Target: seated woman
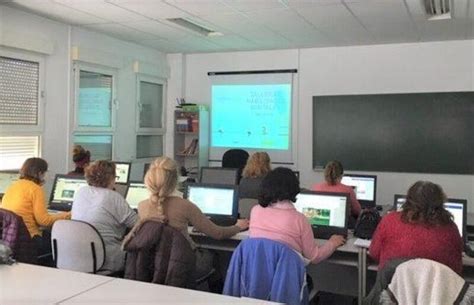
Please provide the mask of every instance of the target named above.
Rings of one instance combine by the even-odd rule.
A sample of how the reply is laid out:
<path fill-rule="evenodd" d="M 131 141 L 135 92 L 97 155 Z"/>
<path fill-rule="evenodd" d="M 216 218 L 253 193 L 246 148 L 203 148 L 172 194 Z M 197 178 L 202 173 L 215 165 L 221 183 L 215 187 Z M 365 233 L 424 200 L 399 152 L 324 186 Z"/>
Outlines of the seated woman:
<path fill-rule="evenodd" d="M 30 158 L 25 161 L 20 170 L 20 179 L 8 187 L 3 197 L 1 204 L 1 208 L 11 211 L 22 218 L 28 230 L 30 235 L 36 244 L 40 256 L 51 252 L 51 240 L 50 231 L 44 230 L 40 230 L 40 227 L 51 227 L 56 220 L 70 218 L 70 212 L 65 212 L 52 214 L 48 214 L 44 191 L 42 187 L 45 181 L 45 175 L 48 169 L 48 165 L 46 161 L 40 158 Z"/>
<path fill-rule="evenodd" d="M 317 191 L 337 193 L 345 193 L 349 194 L 349 202 L 351 209 L 351 214 L 354 218 L 358 217 L 361 211 L 361 206 L 356 197 L 354 190 L 349 186 L 342 184 L 341 182 L 343 175 L 343 168 L 342 164 L 338 161 L 333 160 L 327 163 L 324 170 L 324 174 L 325 182 L 313 185 L 312 190 Z"/>
<path fill-rule="evenodd" d="M 68 175 L 73 176 L 84 176 L 84 169 L 89 165 L 91 156 L 90 151 L 86 150 L 80 145 L 74 145 L 73 152 L 73 161 L 75 164 L 75 169 L 72 171 L 68 173 Z"/>
<path fill-rule="evenodd" d="M 433 260 L 448 266 L 458 274 L 462 273 L 462 260 L 463 242 L 452 216 L 443 206 L 446 201 L 446 196 L 439 185 L 424 181 L 418 181 L 408 189 L 406 201 L 401 212 L 392 212 L 385 216 L 379 224 L 374 234 L 369 250 L 370 256 L 379 262 L 379 270 L 383 267 L 387 261 L 396 258 L 423 258 Z"/>
<path fill-rule="evenodd" d="M 106 251 L 105 263 L 102 269 L 115 272 L 124 270 L 125 258 L 125 253 L 121 248 L 121 243 L 127 229 L 133 227 L 138 219 L 136 212 L 132 209 L 121 195 L 113 189 L 115 185 L 116 171 L 115 163 L 103 160 L 92 162 L 85 170 L 85 177 L 89 186 L 84 186 L 77 190 L 74 196 L 72 211 L 72 219 L 77 220 L 84 221 L 94 226 L 98 231 L 104 240 Z"/>
<path fill-rule="evenodd" d="M 243 170 L 242 177 L 239 186 L 239 198 L 258 198 L 261 183 L 263 179 L 271 169 L 270 163 L 270 159 L 269 155 L 265 152 L 256 152 L 248 159 L 246 165 Z"/>
<path fill-rule="evenodd" d="M 197 249 L 194 243 L 188 233 L 188 225 L 192 225 L 199 231 L 215 239 L 223 239 L 228 238 L 243 230 L 248 228 L 248 220 L 238 220 L 235 226 L 224 227 L 216 225 L 207 218 L 195 204 L 185 199 L 175 196 L 175 191 L 178 180 L 178 171 L 176 162 L 168 157 L 160 157 L 153 162 L 145 176 L 145 183 L 151 194 L 150 198 L 139 203 L 138 207 L 138 211 L 140 222 L 150 218 L 159 218 L 167 221 L 169 225 L 180 231 L 186 237 L 196 254 L 196 278 L 206 274 L 213 268 L 213 255 L 209 250 L 201 249 Z"/>
<path fill-rule="evenodd" d="M 259 204 L 252 209 L 251 213 L 249 235 L 253 238 L 265 238 L 277 241 L 287 245 L 299 253 L 306 259 L 313 263 L 317 263 L 327 258 L 340 246 L 344 244 L 345 240 L 343 236 L 337 235 L 333 235 L 324 245 L 320 246 L 315 242 L 312 228 L 307 218 L 301 213 L 296 210 L 293 204 L 296 200 L 296 196 L 300 191 L 299 182 L 294 172 L 287 168 L 280 167 L 273 170 L 263 179 L 259 199 Z"/>

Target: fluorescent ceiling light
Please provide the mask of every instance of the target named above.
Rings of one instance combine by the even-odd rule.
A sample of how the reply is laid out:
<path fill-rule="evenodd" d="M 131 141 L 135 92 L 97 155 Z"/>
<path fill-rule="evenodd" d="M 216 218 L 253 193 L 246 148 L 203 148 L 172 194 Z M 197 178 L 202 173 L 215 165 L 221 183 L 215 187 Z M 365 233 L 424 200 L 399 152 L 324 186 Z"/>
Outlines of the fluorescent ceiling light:
<path fill-rule="evenodd" d="M 223 36 L 223 33 L 206 28 L 193 22 L 183 18 L 169 18 L 171 19 L 166 19 L 166 20 L 186 29 L 204 36 L 212 37 L 217 36 Z"/>

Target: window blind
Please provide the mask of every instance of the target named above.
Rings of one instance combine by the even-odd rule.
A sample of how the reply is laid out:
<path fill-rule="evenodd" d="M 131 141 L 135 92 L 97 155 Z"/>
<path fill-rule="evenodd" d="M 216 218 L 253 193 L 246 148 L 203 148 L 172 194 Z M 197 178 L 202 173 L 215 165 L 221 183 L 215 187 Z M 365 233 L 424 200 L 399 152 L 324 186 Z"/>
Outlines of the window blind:
<path fill-rule="evenodd" d="M 33 125 L 38 125 L 39 86 L 39 63 L 0 56 L 0 124 Z"/>
<path fill-rule="evenodd" d="M 19 169 L 27 158 L 34 157 L 38 157 L 39 153 L 39 136 L 19 136 L 17 137 L 0 137 L 0 170 Z"/>

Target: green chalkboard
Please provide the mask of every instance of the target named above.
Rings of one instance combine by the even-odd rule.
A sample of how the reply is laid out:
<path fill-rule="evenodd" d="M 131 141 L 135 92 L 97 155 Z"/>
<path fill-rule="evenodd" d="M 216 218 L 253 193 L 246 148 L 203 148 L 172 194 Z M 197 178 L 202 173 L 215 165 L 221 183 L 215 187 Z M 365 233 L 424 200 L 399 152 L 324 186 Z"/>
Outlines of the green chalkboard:
<path fill-rule="evenodd" d="M 474 174 L 474 92 L 447 92 L 443 93 L 425 93 L 325 96 L 313 96 L 313 165 L 315 169 L 323 168 L 326 161 L 335 159 L 341 161 L 347 170 L 431 173 Z"/>

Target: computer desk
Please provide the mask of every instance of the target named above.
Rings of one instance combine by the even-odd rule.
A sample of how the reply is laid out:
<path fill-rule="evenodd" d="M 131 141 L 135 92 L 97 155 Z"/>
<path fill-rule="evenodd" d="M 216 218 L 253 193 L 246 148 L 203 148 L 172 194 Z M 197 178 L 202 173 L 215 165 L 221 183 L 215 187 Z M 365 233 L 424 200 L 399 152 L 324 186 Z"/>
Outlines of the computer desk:
<path fill-rule="evenodd" d="M 362 297 L 366 295 L 367 257 L 367 249 L 362 247 L 355 246 L 354 242 L 358 239 L 353 237 L 349 237 L 345 245 L 339 247 L 335 253 L 325 261 L 318 264 L 310 264 L 307 268 L 313 279 L 314 285 L 316 289 L 335 293 L 346 294 L 357 297 L 361 305 Z M 229 239 L 219 240 L 215 240 L 200 233 L 193 232 L 192 227 L 188 227 L 188 232 L 199 247 L 209 249 L 233 252 L 240 242 L 249 237 L 248 231 L 240 232 Z M 346 270 L 353 270 L 357 274 L 355 278 L 357 287 L 351 288 L 350 285 L 340 286 L 341 283 L 347 282 L 333 276 L 331 280 L 321 276 L 328 273 L 324 271 L 321 273 L 321 268 L 326 269 L 330 269 L 334 267 Z M 315 240 L 320 244 L 324 244 L 328 240 L 320 239 Z M 318 280 L 320 278 L 325 280 Z"/>
<path fill-rule="evenodd" d="M 64 304 L 185 304 L 202 305 L 206 304 L 259 305 L 274 305 L 278 303 L 246 298 L 233 297 L 192 290 L 136 281 L 70 271 L 19 263 L 11 265 L 0 265 L 0 304 L 45 305 Z"/>
<path fill-rule="evenodd" d="M 312 276 L 315 288 L 318 290 L 358 297 L 358 304 L 362 304 L 362 300 L 367 294 L 367 277 L 368 271 L 377 272 L 377 264 L 368 257 L 368 245 L 362 246 L 357 246 L 353 243 L 358 239 L 349 235 L 346 244 L 338 248 L 333 255 L 321 263 L 308 265 L 307 270 Z M 221 240 L 215 240 L 206 236 L 201 233 L 192 232 L 192 228 L 189 226 L 188 231 L 194 241 L 202 248 L 233 252 L 241 241 L 249 237 L 248 231 L 241 232 L 237 234 L 229 239 Z M 474 283 L 474 259 L 463 254 L 463 261 L 464 269 L 463 276 L 466 281 L 470 283 Z M 357 281 L 357 286 L 355 290 L 350 286 L 351 281 Z M 318 239 L 314 239 L 320 244 L 324 244 L 328 240 Z M 352 272 L 347 272 L 356 269 L 356 275 Z"/>

